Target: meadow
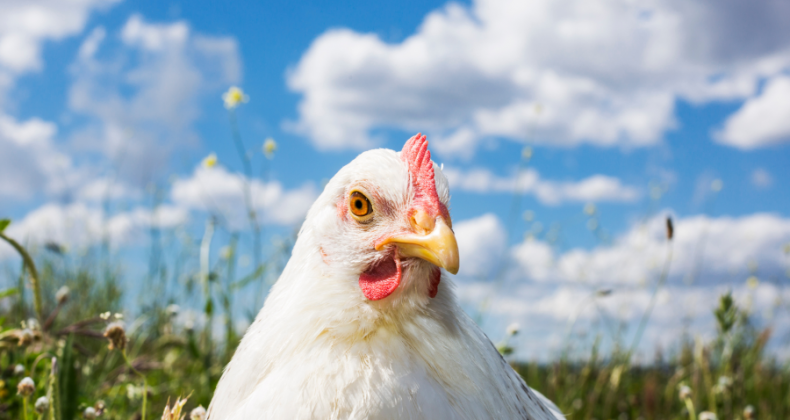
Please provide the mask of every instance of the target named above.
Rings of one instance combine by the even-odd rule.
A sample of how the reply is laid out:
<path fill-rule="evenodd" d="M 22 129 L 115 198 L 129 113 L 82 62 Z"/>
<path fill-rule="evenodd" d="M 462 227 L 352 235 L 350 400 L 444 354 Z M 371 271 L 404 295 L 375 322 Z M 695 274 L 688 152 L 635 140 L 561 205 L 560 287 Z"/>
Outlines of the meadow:
<path fill-rule="evenodd" d="M 228 277 L 234 270 L 232 256 L 214 266 L 206 277 L 197 268 L 141 297 L 136 319 L 123 319 L 124 292 L 121 267 L 101 264 L 101 249 L 83 256 L 71 256 L 53 243 L 31 255 L 24 250 L 24 267 L 4 272 L 5 282 L 15 278 L 17 286 L 2 291 L 0 350 L 0 419 L 159 418 L 166 404 L 180 397 L 188 397 L 184 413 L 207 406 L 225 364 L 229 361 L 243 331 L 236 329 L 231 300 L 235 290 L 250 279 Z M 783 419 L 790 416 L 790 367 L 767 356 L 763 349 L 771 336 L 770 330 L 758 331 L 749 322 L 749 313 L 737 307 L 730 295 L 721 296 L 715 314 L 718 325 L 717 338 L 709 342 L 679 338 L 679 352 L 664 355 L 657 353 L 653 362 L 644 366 L 631 363 L 628 348 L 602 355 L 594 345 L 583 360 L 562 356 L 550 363 L 512 361 L 513 367 L 534 387 L 556 402 L 570 419 Z M 177 322 L 181 308 L 204 298 L 203 316 L 210 321 L 201 325 Z M 502 345 L 500 351 L 508 355 L 513 349 Z"/>
<path fill-rule="evenodd" d="M 147 274 L 130 275 L 125 262 L 107 241 L 81 249 L 69 249 L 61 243 L 24 244 L 2 233 L 14 221 L 0 220 L 0 239 L 14 247 L 22 263 L 0 271 L 0 334 L 0 419 L 113 419 L 204 418 L 213 390 L 248 324 L 254 317 L 267 290 L 286 262 L 295 234 L 263 255 L 264 227 L 253 209 L 249 182 L 243 185 L 249 229 L 243 232 L 229 230 L 220 219 L 209 217 L 201 236 L 166 234 L 151 227 Z M 679 336 L 673 351 L 658 351 L 651 362 L 635 363 L 633 355 L 638 341 L 620 343 L 604 354 L 597 343 L 590 346 L 572 342 L 550 362 L 539 363 L 510 358 L 512 366 L 533 387 L 557 403 L 568 419 L 790 419 L 790 364 L 775 359 L 764 349 L 772 338 L 771 330 L 757 328 L 750 320 L 750 310 L 739 307 L 730 294 L 709 297 L 718 303 L 715 310 L 716 328 L 713 340 Z M 239 153 L 247 180 L 252 179 L 252 161 L 238 131 L 233 108 L 244 101 L 243 92 L 230 90 L 225 98 L 231 117 L 231 135 Z M 494 339 L 503 355 L 510 357 L 514 350 L 507 340 L 519 332 L 510 329 Z M 260 156 L 262 173 L 276 150 L 276 142 L 267 139 Z M 253 261 L 241 265 L 240 244 L 243 238 L 252 250 Z M 645 310 L 637 337 L 649 328 L 653 302 Z M 667 241 L 673 240 L 672 221 L 667 219 Z M 202 165 L 216 166 L 216 156 L 208 156 Z M 654 294 L 661 289 L 667 272 L 655 283 Z M 259 299 L 239 305 L 242 297 L 255 295 Z M 223 230 L 222 243 L 215 236 L 215 230 Z M 521 156 L 525 165 L 532 153 Z"/>

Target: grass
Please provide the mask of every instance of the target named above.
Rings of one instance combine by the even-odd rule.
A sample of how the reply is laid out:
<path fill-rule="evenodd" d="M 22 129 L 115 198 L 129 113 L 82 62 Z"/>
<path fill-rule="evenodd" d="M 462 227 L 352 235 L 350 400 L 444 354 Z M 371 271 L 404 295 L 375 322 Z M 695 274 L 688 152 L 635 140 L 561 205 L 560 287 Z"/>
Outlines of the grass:
<path fill-rule="evenodd" d="M 10 243 L 22 257 L 22 266 L 0 273 L 0 283 L 10 286 L 0 292 L 0 419 L 179 419 L 185 415 L 200 419 L 225 366 L 231 358 L 243 332 L 243 321 L 250 321 L 263 301 L 252 301 L 253 312 L 244 313 L 236 308 L 244 294 L 262 298 L 266 283 L 276 277 L 290 252 L 291 242 L 283 242 L 266 262 L 261 259 L 263 228 L 252 204 L 249 184 L 253 171 L 251 155 L 247 152 L 236 123 L 235 107 L 246 100 L 243 92 L 230 90 L 225 101 L 230 112 L 231 136 L 246 174 L 243 192 L 254 258 L 252 268 L 240 274 L 239 232 L 223 232 L 222 218 L 207 220 L 203 237 L 162 238 L 161 231 L 151 228 L 151 251 L 148 274 L 132 279 L 106 243 L 80 252 L 69 252 L 53 242 L 31 251 L 2 234 L 9 222 L 0 219 L 0 239 Z M 570 419 L 790 419 L 790 367 L 771 358 L 764 351 L 772 331 L 757 330 L 729 294 L 718 297 L 716 338 L 708 342 L 679 337 L 675 352 L 666 355 L 658 352 L 651 364 L 634 364 L 631 357 L 648 325 L 657 293 L 665 282 L 671 261 L 672 224 L 667 220 L 668 258 L 632 343 L 625 344 L 608 354 L 601 354 L 596 344 L 582 357 L 571 351 L 572 340 L 552 363 L 513 362 L 512 367 L 524 377 L 529 385 L 553 400 Z M 227 233 L 227 244 L 214 264 L 210 258 L 216 232 Z M 260 170 L 267 179 L 270 160 L 277 146 L 271 139 L 266 142 Z M 588 228 L 604 242 L 608 237 L 594 218 L 596 211 L 590 204 L 584 209 L 591 219 Z M 520 188 L 515 188 L 508 225 L 513 227 L 521 212 Z M 533 153 L 526 147 L 518 167 L 524 171 Z M 184 308 L 199 308 L 199 322 L 192 322 Z M 503 355 L 514 352 L 507 339 L 498 346 Z M 209 167 L 217 164 L 215 155 L 203 161 Z M 501 284 L 502 271 L 489 281 Z M 123 313 L 135 316 L 124 320 Z"/>
<path fill-rule="evenodd" d="M 31 283 L 30 269 L 5 272 L 17 286 L 1 292 L 0 319 L 0 419 L 71 419 L 95 412 L 105 419 L 143 418 L 143 402 L 145 398 L 145 418 L 156 418 L 170 401 L 189 395 L 184 413 L 209 404 L 212 392 L 242 333 L 235 328 L 230 303 L 234 287 L 249 280 L 222 279 L 234 272 L 232 257 L 208 270 L 183 276 L 203 285 L 190 287 L 198 300 L 207 299 L 203 309 L 206 318 L 221 317 L 214 311 L 216 301 L 222 309 L 222 321 L 195 326 L 179 322 L 174 303 L 173 299 L 144 298 L 148 303 L 135 320 L 122 320 L 121 314 L 124 298 L 120 268 L 105 267 L 90 253 L 76 263 L 55 252 L 43 252 L 24 260 L 38 266 L 36 283 Z M 532 386 L 557 403 L 570 419 L 704 419 L 715 413 L 720 419 L 782 419 L 790 417 L 790 369 L 767 356 L 764 351 L 771 331 L 757 331 L 749 321 L 749 317 L 728 294 L 721 296 L 715 314 L 719 332 L 712 342 L 681 340 L 674 355 L 657 354 L 652 365 L 631 364 L 631 351 L 626 349 L 603 355 L 595 345 L 583 360 L 569 358 L 566 351 L 558 360 L 547 364 L 513 362 L 513 366 Z M 33 391 L 27 398 L 16 391 L 27 376 L 35 383 Z M 36 412 L 36 401 L 46 396 L 50 404 L 41 414 Z M 189 299 L 189 294 L 174 290 L 173 295 Z M 41 301 L 41 317 L 37 316 L 35 301 Z M 257 270 L 248 277 L 259 278 L 264 270 Z"/>

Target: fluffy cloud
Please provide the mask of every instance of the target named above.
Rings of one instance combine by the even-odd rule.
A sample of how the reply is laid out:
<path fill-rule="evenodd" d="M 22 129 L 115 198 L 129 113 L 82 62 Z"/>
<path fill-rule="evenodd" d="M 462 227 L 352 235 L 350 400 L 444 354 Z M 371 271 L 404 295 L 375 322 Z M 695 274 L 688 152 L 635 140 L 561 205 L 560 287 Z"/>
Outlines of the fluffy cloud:
<path fill-rule="evenodd" d="M 790 140 L 790 89 L 790 76 L 777 76 L 768 81 L 761 94 L 746 101 L 741 108 L 727 119 L 722 131 L 716 136 L 721 143 L 744 149 L 751 149 Z"/>
<path fill-rule="evenodd" d="M 664 218 L 657 217 L 634 226 L 617 238 L 613 244 L 587 249 L 559 250 L 540 240 L 527 240 L 514 246 L 507 252 L 503 225 L 492 215 L 486 215 L 458 223 L 457 235 L 462 258 L 458 290 L 463 301 L 476 307 L 482 302 L 489 302 L 488 312 L 502 329 L 510 321 L 518 321 L 545 336 L 540 337 L 541 343 L 550 342 L 562 347 L 569 326 L 574 320 L 586 329 L 591 322 L 621 322 L 633 326 L 647 307 L 668 255 Z M 768 214 L 755 214 L 738 218 L 698 216 L 676 219 L 673 257 L 665 286 L 659 291 L 656 309 L 642 349 L 647 350 L 658 344 L 665 345 L 674 344 L 687 319 L 694 320 L 691 332 L 708 333 L 714 331 L 711 313 L 720 294 L 732 289 L 743 307 L 751 308 L 762 322 L 772 322 L 774 314 L 783 310 L 781 303 L 790 300 L 790 291 L 775 280 L 786 276 L 790 267 L 790 219 Z M 545 349 L 525 339 L 525 352 L 521 356 L 549 356 Z M 492 274 L 496 265 L 506 267 L 504 276 L 481 276 L 477 268 L 483 266 Z M 776 326 L 790 332 L 790 321 Z M 748 285 L 746 279 L 754 275 L 758 282 Z"/>
<path fill-rule="evenodd" d="M 186 208 L 206 211 L 221 217 L 233 229 L 247 229 L 248 225 L 243 192 L 245 179 L 243 175 L 231 173 L 221 167 L 207 168 L 199 166 L 191 177 L 186 179 L 178 179 L 172 184 L 171 199 L 176 205 Z M 302 220 L 318 194 L 314 186 L 308 183 L 297 189 L 285 190 L 280 183 L 273 181 L 265 184 L 254 178 L 250 183 L 250 190 L 253 208 L 261 215 L 263 222 L 282 224 L 294 224 Z"/>
<path fill-rule="evenodd" d="M 477 218 L 456 223 L 453 228 L 459 244 L 460 260 L 464 262 L 461 266 L 461 275 L 470 278 L 489 278 L 497 273 L 499 267 L 501 267 L 502 257 L 506 250 L 506 233 L 503 225 L 495 215 L 487 214 Z"/>
<path fill-rule="evenodd" d="M 43 66 L 41 52 L 43 42 L 49 40 L 59 40 L 76 34 L 82 31 L 92 10 L 103 8 L 117 2 L 117 0 L 33 0 L 9 0 L 2 3 L 3 12 L 0 16 L 0 104 L 3 104 L 4 88 L 9 88 L 15 76 L 29 71 L 38 70 Z"/>
<path fill-rule="evenodd" d="M 100 27 L 93 30 L 84 41 L 72 70 L 74 81 L 69 93 L 69 106 L 72 111 L 89 117 L 89 124 L 74 135 L 74 143 L 82 150 L 95 151 L 108 158 L 112 168 L 117 169 L 117 176 L 136 187 L 140 187 L 161 176 L 175 147 L 195 144 L 198 138 L 193 126 L 200 114 L 200 99 L 209 94 L 215 95 L 219 104 L 219 92 L 240 79 L 241 67 L 238 47 L 234 38 L 205 36 L 191 30 L 187 24 L 181 21 L 169 24 L 147 23 L 140 15 L 134 15 L 126 23 L 120 33 L 120 47 L 113 44 L 106 48 L 110 53 L 102 54 L 106 30 Z"/>
<path fill-rule="evenodd" d="M 106 240 L 114 246 L 130 243 L 142 237 L 150 227 L 169 228 L 185 223 L 189 217 L 184 209 L 168 205 L 160 206 L 153 210 L 139 207 L 110 216 L 106 215 L 100 208 L 82 203 L 64 205 L 48 203 L 30 212 L 22 220 L 12 223 L 4 233 L 29 247 L 53 243 L 72 249 L 77 249 L 94 245 Z M 0 260 L 15 255 L 13 250 L 3 242 L 0 246 Z"/>
<path fill-rule="evenodd" d="M 59 148 L 54 140 L 58 128 L 53 123 L 34 118 L 21 121 L 8 114 L 6 109 L 15 105 L 8 95 L 18 77 L 28 72 L 42 70 L 42 46 L 47 41 L 55 41 L 78 34 L 83 30 L 89 16 L 94 10 L 105 8 L 117 0 L 17 1 L 3 1 L 0 17 L 0 149 L 2 153 L 2 163 L 0 167 L 0 179 L 14 179 L 14 183 L 4 182 L 0 187 L 0 198 L 28 199 L 41 193 L 52 193 L 61 191 L 79 178 L 80 174 L 71 167 L 71 158 Z"/>
<path fill-rule="evenodd" d="M 638 147 L 657 143 L 666 130 L 674 126 L 674 103 L 678 98 L 700 103 L 716 100 L 745 98 L 753 94 L 760 80 L 780 73 L 790 67 L 790 30 L 781 17 L 790 15 L 790 3 L 771 1 L 743 3 L 735 0 L 694 2 L 676 1 L 625 2 L 610 0 L 519 1 L 515 0 L 478 0 L 468 7 L 452 3 L 427 15 L 417 32 L 399 43 L 387 44 L 374 34 L 362 34 L 345 29 L 333 29 L 318 37 L 287 77 L 291 90 L 303 94 L 297 121 L 287 123 L 290 128 L 309 137 L 320 149 L 365 148 L 376 142 L 370 131 L 376 128 L 426 130 L 446 140 L 436 145 L 439 152 L 467 155 L 480 139 L 492 136 L 565 146 L 589 143 L 604 146 Z"/>
<path fill-rule="evenodd" d="M 636 188 L 624 185 L 618 178 L 597 174 L 576 182 L 561 182 L 542 179 L 537 171 L 529 169 L 520 172 L 517 176 L 507 177 L 498 177 L 486 168 L 474 168 L 465 172 L 451 167 L 447 167 L 443 169 L 452 189 L 477 193 L 496 193 L 517 191 L 534 195 L 542 203 L 548 205 L 557 205 L 566 202 L 599 202 L 603 201 L 620 202 L 633 202 L 639 199 L 641 195 L 640 191 Z"/>
<path fill-rule="evenodd" d="M 70 180 L 79 175 L 72 171 L 70 157 L 64 153 L 58 150 L 53 140 L 57 130 L 54 124 L 35 118 L 20 122 L 0 112 L 0 148 L 2 155 L 0 166 L 0 180 L 14 180 L 14 182 L 0 182 L 0 198 L 23 199 L 31 198 L 41 192 L 56 192 L 62 190 Z"/>
<path fill-rule="evenodd" d="M 0 167 L 0 177 L 16 181 L 0 185 L 0 197 L 27 199 L 42 194 L 69 193 L 79 199 L 98 200 L 100 179 L 115 178 L 110 198 L 136 198 L 142 187 L 162 176 L 161 172 L 169 162 L 170 152 L 177 146 L 185 146 L 198 140 L 193 126 L 199 115 L 199 99 L 208 94 L 215 94 L 219 104 L 219 91 L 240 79 L 240 58 L 235 40 L 227 37 L 210 37 L 195 33 L 183 22 L 168 24 L 150 24 L 136 14 L 128 20 L 121 31 L 120 42 L 105 48 L 106 55 L 100 54 L 106 35 L 105 28 L 97 27 L 87 35 L 71 68 L 74 80 L 69 93 L 69 110 L 87 117 L 87 123 L 72 127 L 70 144 L 65 144 L 56 138 L 59 129 L 55 124 L 35 118 L 20 122 L 0 111 L 0 147 L 3 151 L 3 163 Z M 0 84 L 3 80 L 3 41 L 17 37 L 19 31 L 25 32 L 25 54 L 14 50 L 15 57 L 28 57 L 14 68 L 17 73 L 40 68 L 40 44 L 46 39 L 57 39 L 80 32 L 92 7 L 112 3 L 83 1 L 36 4 L 25 2 L 5 6 L 0 26 Z"/>
<path fill-rule="evenodd" d="M 674 220 L 675 234 L 671 244 L 672 256 L 669 281 L 675 283 L 697 283 L 714 284 L 725 278 L 742 282 L 754 271 L 768 275 L 783 274 L 789 259 L 785 252 L 785 245 L 790 243 L 790 219 L 770 214 L 754 214 L 740 218 L 696 216 Z M 614 244 L 595 248 L 591 250 L 573 249 L 560 254 L 541 252 L 540 270 L 536 270 L 534 247 L 546 249 L 547 245 L 539 241 L 537 245 L 528 241 L 517 246 L 513 250 L 515 262 L 514 276 L 522 272 L 539 272 L 541 275 L 527 276 L 534 281 L 573 282 L 590 284 L 605 287 L 628 285 L 642 285 L 654 282 L 664 266 L 671 245 L 666 240 L 665 219 L 656 217 L 634 227 L 617 239 Z"/>

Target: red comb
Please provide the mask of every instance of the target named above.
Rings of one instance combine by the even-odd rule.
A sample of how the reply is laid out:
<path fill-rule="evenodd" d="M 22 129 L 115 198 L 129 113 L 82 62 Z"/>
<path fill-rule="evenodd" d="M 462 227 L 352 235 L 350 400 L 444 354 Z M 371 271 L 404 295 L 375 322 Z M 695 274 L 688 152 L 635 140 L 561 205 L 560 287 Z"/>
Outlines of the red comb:
<path fill-rule="evenodd" d="M 433 164 L 431 160 L 431 154 L 428 148 L 428 142 L 425 135 L 419 133 L 407 141 L 404 146 L 401 153 L 401 159 L 407 164 L 410 178 L 411 186 L 414 193 L 414 197 L 413 202 L 416 207 L 420 207 L 432 216 L 437 217 L 447 211 L 439 200 L 438 194 L 436 189 Z"/>

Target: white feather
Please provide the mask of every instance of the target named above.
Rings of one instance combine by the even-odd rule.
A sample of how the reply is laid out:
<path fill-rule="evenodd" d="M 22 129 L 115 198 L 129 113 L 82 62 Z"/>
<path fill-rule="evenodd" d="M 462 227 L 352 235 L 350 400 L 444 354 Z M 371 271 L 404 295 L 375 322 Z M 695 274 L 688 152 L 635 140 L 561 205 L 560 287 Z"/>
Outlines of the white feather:
<path fill-rule="evenodd" d="M 380 256 L 367 245 L 377 230 L 356 228 L 339 217 L 338 203 L 353 188 L 364 188 L 397 208 L 407 205 L 410 198 L 408 171 L 395 152 L 389 150 L 375 150 L 364 153 L 337 173 L 311 208 L 293 250 L 292 257 L 226 369 L 216 389 L 208 414 L 210 420 L 308 419 L 560 419 L 559 410 L 539 394 L 529 389 L 498 353 L 490 341 L 457 304 L 451 280 L 444 274 L 436 298 L 428 298 L 429 263 L 404 260 L 403 281 L 392 295 L 379 301 L 370 301 L 363 296 L 358 285 L 359 274 Z M 447 205 L 450 191 L 441 170 L 434 164 L 438 196 Z M 380 223 L 401 223 L 397 216 Z"/>

